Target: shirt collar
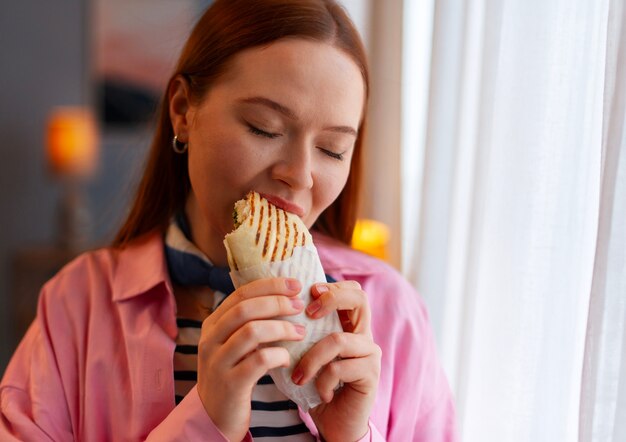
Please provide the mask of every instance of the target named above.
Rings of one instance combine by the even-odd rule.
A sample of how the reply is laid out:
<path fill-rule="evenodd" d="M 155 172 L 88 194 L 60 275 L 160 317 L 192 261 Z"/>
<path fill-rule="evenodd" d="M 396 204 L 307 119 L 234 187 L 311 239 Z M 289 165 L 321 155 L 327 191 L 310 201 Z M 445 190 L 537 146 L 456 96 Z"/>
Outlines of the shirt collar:
<path fill-rule="evenodd" d="M 113 288 L 113 301 L 121 301 L 129 299 L 145 293 L 160 284 L 165 284 L 168 292 L 172 293 L 172 286 L 170 281 L 164 256 L 164 249 L 162 236 L 161 232 L 153 232 L 145 235 L 133 241 L 123 249 L 118 249 L 117 266 L 114 271 Z"/>

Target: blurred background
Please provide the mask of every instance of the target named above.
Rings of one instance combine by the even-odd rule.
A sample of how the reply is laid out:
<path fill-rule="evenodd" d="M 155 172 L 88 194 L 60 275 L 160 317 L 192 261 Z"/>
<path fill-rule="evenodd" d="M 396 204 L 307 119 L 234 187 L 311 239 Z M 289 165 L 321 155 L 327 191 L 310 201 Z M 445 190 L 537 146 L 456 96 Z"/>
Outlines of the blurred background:
<path fill-rule="evenodd" d="M 371 64 L 372 87 L 365 153 L 365 187 L 357 247 L 384 258 L 416 286 L 427 305 L 440 355 L 456 399 L 460 432 L 464 441 L 620 441 L 626 439 L 626 146 L 626 7 L 623 0 L 342 0 L 365 40 Z M 119 225 L 139 176 L 150 139 L 152 114 L 181 45 L 208 0 L 25 0 L 3 3 L 0 18 L 0 211 L 0 368 L 2 372 L 32 317 L 40 285 L 81 250 L 107 244 Z"/>
<path fill-rule="evenodd" d="M 99 94 L 97 54 L 98 42 L 96 13 L 99 3 L 76 0 L 46 2 L 29 0 L 24 2 L 4 2 L 0 16 L 0 51 L 4 59 L 0 75 L 0 132 L 2 136 L 0 170 L 0 304 L 2 331 L 1 359 L 2 372 L 24 329 L 24 323 L 33 311 L 33 290 L 56 271 L 58 267 L 82 249 L 105 243 L 120 221 L 147 144 L 146 122 L 129 127 L 103 125 L 98 107 Z M 80 236 L 69 242 L 63 235 L 69 230 Z"/>
<path fill-rule="evenodd" d="M 2 213 L 0 228 L 0 366 L 2 372 L 34 313 L 39 287 L 65 263 L 82 250 L 107 244 L 119 226 L 139 177 L 150 140 L 152 117 L 182 45 L 195 21 L 211 1 L 207 0 L 91 0 L 62 0 L 51 3 L 28 0 L 24 2 L 6 2 L 0 17 L 0 48 L 5 60 L 0 75 L 0 126 L 2 157 L 0 164 L 0 206 Z M 367 39 L 371 9 L 369 1 L 345 2 L 363 34 Z"/>

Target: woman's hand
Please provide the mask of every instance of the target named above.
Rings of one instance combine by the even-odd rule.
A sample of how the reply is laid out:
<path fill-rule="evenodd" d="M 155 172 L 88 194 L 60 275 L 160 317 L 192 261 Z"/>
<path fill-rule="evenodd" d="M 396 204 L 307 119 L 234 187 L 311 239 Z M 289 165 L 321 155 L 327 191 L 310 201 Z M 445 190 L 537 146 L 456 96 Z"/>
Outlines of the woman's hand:
<path fill-rule="evenodd" d="M 336 310 L 339 315 L 344 332 L 331 334 L 314 345 L 302 358 L 293 371 L 292 380 L 301 385 L 312 380 L 317 376 L 315 383 L 323 403 L 311 410 L 310 414 L 324 439 L 328 441 L 355 441 L 365 436 L 368 430 L 368 421 L 375 397 L 379 378 L 381 362 L 381 349 L 374 343 L 371 331 L 371 314 L 366 294 L 356 281 L 344 281 L 335 283 L 319 284 L 313 287 L 311 293 L 314 300 L 307 308 L 306 313 L 312 318 L 320 318 Z M 341 381 L 343 385 L 338 391 L 334 390 Z"/>
<path fill-rule="evenodd" d="M 289 353 L 283 348 L 262 345 L 278 341 L 296 341 L 302 339 L 305 332 L 304 327 L 282 320 L 271 318 L 298 314 L 305 308 L 302 301 L 297 295 L 302 287 L 296 279 L 273 278 L 254 281 L 237 289 L 203 322 L 198 351 L 198 391 L 205 409 L 215 425 L 230 441 L 241 441 L 249 429 L 252 391 L 258 380 L 270 369 L 282 366 L 289 366 Z"/>

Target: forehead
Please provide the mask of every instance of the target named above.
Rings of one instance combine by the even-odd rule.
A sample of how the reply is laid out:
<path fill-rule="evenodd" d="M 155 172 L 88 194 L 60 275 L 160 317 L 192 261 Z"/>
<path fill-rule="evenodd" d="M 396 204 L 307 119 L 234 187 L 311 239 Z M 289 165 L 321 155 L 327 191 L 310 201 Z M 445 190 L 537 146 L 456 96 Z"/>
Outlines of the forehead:
<path fill-rule="evenodd" d="M 360 69 L 350 56 L 341 50 L 329 44 L 301 39 L 283 39 L 266 46 L 252 48 L 238 53 L 232 60 L 226 72 L 214 86 L 223 94 L 242 97 L 259 95 L 268 97 L 290 108 L 298 115 L 325 114 L 330 118 L 339 118 L 357 127 L 363 110 L 365 97 L 365 85 Z"/>

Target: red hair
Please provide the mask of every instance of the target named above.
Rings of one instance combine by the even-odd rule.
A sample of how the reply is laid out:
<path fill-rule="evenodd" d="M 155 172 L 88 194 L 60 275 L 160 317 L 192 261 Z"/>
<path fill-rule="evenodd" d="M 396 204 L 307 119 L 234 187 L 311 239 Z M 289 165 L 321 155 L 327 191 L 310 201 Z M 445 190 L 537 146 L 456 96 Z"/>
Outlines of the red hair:
<path fill-rule="evenodd" d="M 287 37 L 308 39 L 332 44 L 350 56 L 360 69 L 364 79 L 366 103 L 369 92 L 369 76 L 365 52 L 359 35 L 344 9 L 333 0 L 216 0 L 201 17 L 186 42 L 168 86 L 179 74 L 188 81 L 191 97 L 200 102 L 215 80 L 227 70 L 233 57 L 243 50 L 258 46 L 263 46 Z M 187 156 L 176 154 L 171 146 L 174 135 L 170 117 L 168 100 L 166 93 L 160 105 L 156 129 L 144 173 L 127 218 L 113 241 L 114 246 L 122 247 L 137 237 L 155 230 L 165 232 L 174 213 L 183 208 L 191 189 L 187 165 Z M 350 243 L 357 215 L 362 171 L 362 145 L 364 137 L 366 104 L 364 104 L 363 117 L 359 126 L 347 182 L 337 199 L 319 216 L 312 228 L 346 243 Z"/>

